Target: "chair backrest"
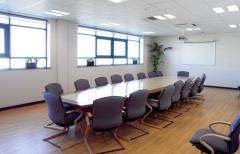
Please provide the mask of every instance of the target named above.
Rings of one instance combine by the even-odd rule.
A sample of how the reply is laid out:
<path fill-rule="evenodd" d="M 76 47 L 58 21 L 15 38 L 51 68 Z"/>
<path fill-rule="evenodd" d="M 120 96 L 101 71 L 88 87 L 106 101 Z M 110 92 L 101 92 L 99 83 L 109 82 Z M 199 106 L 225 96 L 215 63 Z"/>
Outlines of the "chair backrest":
<path fill-rule="evenodd" d="M 131 93 L 129 97 L 126 101 L 125 103 L 126 107 L 126 118 L 129 119 L 135 119 L 140 117 L 144 115 L 146 111 L 146 104 L 148 97 L 149 93 L 148 90 L 138 90 L 138 91 Z"/>
<path fill-rule="evenodd" d="M 111 76 L 111 80 L 112 84 L 123 82 L 122 76 L 117 74 Z"/>
<path fill-rule="evenodd" d="M 156 77 L 160 77 L 164 75 L 163 74 L 162 71 L 156 71 Z"/>
<path fill-rule="evenodd" d="M 115 128 L 121 125 L 122 121 L 122 109 L 124 105 L 125 98 L 124 97 L 116 96 L 108 96 L 110 97 L 106 97 L 98 99 L 93 102 L 93 111 L 92 126 L 95 131 L 102 131 Z"/>
<path fill-rule="evenodd" d="M 177 74 L 177 76 L 189 77 L 189 72 L 187 71 L 178 71 Z"/>
<path fill-rule="evenodd" d="M 178 81 L 174 83 L 175 88 L 172 96 L 172 103 L 178 102 L 180 100 L 181 96 L 181 92 L 184 85 L 184 82 L 181 80 Z"/>
<path fill-rule="evenodd" d="M 228 153 L 230 154 L 231 152 L 231 154 L 236 152 L 238 150 L 239 146 L 239 142 L 240 126 L 240 113 L 238 113 L 235 119 L 232 123 L 230 127 L 230 128 L 228 136 L 230 138 L 230 142 L 228 144 Z"/>
<path fill-rule="evenodd" d="M 159 99 L 158 105 L 158 109 L 161 110 L 167 110 L 171 105 L 172 100 L 171 102 L 172 95 L 173 93 L 175 88 L 174 85 L 170 85 L 166 87 L 161 91 L 161 92 L 158 99 Z"/>
<path fill-rule="evenodd" d="M 95 83 L 97 87 L 104 86 L 108 84 L 108 81 L 106 77 L 97 77 L 99 78 L 95 78 Z"/>
<path fill-rule="evenodd" d="M 50 92 L 46 92 L 42 95 L 44 95 L 45 102 L 47 103 L 48 109 L 48 116 L 52 122 L 54 122 L 56 124 L 64 124 L 65 112 L 62 102 L 61 97 L 58 95 Z"/>
<path fill-rule="evenodd" d="M 149 78 L 157 77 L 156 72 L 149 72 L 148 75 Z"/>
<path fill-rule="evenodd" d="M 125 81 L 130 81 L 134 80 L 134 78 L 132 74 L 128 73 L 123 75 L 125 76 L 124 77 Z"/>
<path fill-rule="evenodd" d="M 191 88 L 191 94 L 192 96 L 196 95 L 196 94 L 198 91 L 200 84 L 201 80 L 200 77 L 197 77 L 194 81 L 194 82 Z"/>
<path fill-rule="evenodd" d="M 137 76 L 138 80 L 142 79 L 146 79 L 146 77 L 145 73 L 141 72 L 140 72 L 136 74 L 138 75 Z"/>
<path fill-rule="evenodd" d="M 198 93 L 201 93 L 203 91 L 204 85 L 206 79 L 206 75 L 207 74 L 203 73 L 201 79 L 201 80 L 199 88 Z"/>
<path fill-rule="evenodd" d="M 51 83 L 45 86 L 45 91 L 48 92 L 58 95 L 60 95 L 64 93 L 62 88 L 60 84 L 58 83 Z"/>
<path fill-rule="evenodd" d="M 84 90 L 90 88 L 90 85 L 88 80 L 84 79 L 79 79 L 74 82 L 74 83 L 76 91 Z"/>
<path fill-rule="evenodd" d="M 191 84 L 192 83 L 192 79 L 187 79 L 185 82 L 184 87 L 183 85 L 182 92 L 181 99 L 185 99 L 189 96 Z"/>

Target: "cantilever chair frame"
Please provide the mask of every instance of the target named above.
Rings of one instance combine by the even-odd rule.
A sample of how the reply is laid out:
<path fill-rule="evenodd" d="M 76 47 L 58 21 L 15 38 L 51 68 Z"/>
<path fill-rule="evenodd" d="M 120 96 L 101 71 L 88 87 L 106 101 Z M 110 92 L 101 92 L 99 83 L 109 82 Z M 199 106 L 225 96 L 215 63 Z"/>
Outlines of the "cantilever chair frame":
<path fill-rule="evenodd" d="M 44 128 L 60 131 L 60 132 L 51 136 L 49 136 L 43 139 L 43 141 L 45 141 L 51 144 L 56 147 L 62 149 L 60 150 L 65 150 L 70 148 L 81 143 L 82 141 L 83 143 L 83 140 L 79 142 L 73 144 L 69 146 L 64 148 L 61 146 L 51 141 L 53 139 L 66 134 L 69 132 L 69 127 L 65 127 L 62 129 L 52 126 L 54 123 L 52 122 L 44 126 Z M 78 120 L 81 118 L 81 114 L 76 120 L 75 118 L 74 124 L 76 127 L 79 122 L 81 124 L 81 121 Z M 71 111 L 67 111 L 66 114 L 69 114 L 73 112 L 80 112 L 77 110 L 69 110 Z M 83 135 L 83 131 L 81 126 L 80 124 L 80 130 Z"/>
<path fill-rule="evenodd" d="M 90 119 L 92 118 L 92 114 L 89 112 L 87 112 L 85 116 L 86 124 L 87 125 L 86 128 L 84 135 L 84 143 L 85 143 L 90 154 L 94 153 L 90 145 L 87 140 L 88 134 L 91 126 Z M 119 137 L 117 133 L 118 132 L 118 128 L 115 128 L 113 132 L 113 137 L 115 141 L 119 144 L 121 148 L 116 149 L 102 152 L 99 153 L 107 153 L 121 150 L 125 150 L 125 148 L 123 144 L 121 142 L 118 137 Z"/>

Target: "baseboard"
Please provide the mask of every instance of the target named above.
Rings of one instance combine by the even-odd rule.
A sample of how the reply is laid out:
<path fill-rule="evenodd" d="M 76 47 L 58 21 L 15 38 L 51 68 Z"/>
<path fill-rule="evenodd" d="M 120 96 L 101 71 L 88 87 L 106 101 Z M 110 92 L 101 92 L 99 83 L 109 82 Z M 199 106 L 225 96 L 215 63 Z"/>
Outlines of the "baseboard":
<path fill-rule="evenodd" d="M 208 85 L 204 85 L 204 87 L 218 88 L 225 89 L 238 90 L 240 90 L 240 87 L 237 88 L 229 87 L 215 86 Z"/>
<path fill-rule="evenodd" d="M 0 108 L 0 111 L 5 111 L 6 110 L 18 108 L 28 106 L 34 105 L 42 103 L 44 103 L 44 100 L 39 100 L 41 101 L 38 101 L 27 103 L 22 104 L 18 105 L 11 106 L 7 107 Z"/>

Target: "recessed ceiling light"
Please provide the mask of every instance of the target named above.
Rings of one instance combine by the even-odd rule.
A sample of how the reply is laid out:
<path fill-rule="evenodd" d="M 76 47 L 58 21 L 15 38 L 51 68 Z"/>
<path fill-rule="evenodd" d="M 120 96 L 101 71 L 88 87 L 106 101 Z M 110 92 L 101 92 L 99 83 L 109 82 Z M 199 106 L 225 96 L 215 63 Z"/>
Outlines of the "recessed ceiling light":
<path fill-rule="evenodd" d="M 70 13 L 65 12 L 56 10 L 51 10 L 51 12 L 64 15 L 69 15 Z"/>
<path fill-rule="evenodd" d="M 194 28 L 194 30 L 202 30 L 199 28 Z"/>
<path fill-rule="evenodd" d="M 126 0 L 109 0 L 110 2 L 117 3 L 121 3 L 125 1 L 128 1 Z"/>
<path fill-rule="evenodd" d="M 237 25 L 236 25 L 232 24 L 234 25 L 229 25 L 230 28 L 237 28 Z"/>
<path fill-rule="evenodd" d="M 107 23 L 113 26 L 119 26 L 121 24 L 111 22 Z"/>
<path fill-rule="evenodd" d="M 230 12 L 234 12 L 239 11 L 239 9 L 237 5 L 229 5 L 231 6 L 227 6 L 228 11 Z"/>
<path fill-rule="evenodd" d="M 142 32 L 142 34 L 154 34 L 156 32 L 149 31 L 145 31 L 147 32 Z"/>
<path fill-rule="evenodd" d="M 102 23 L 101 25 L 103 26 L 112 27 L 113 25 L 106 23 Z"/>
<path fill-rule="evenodd" d="M 47 11 L 47 12 L 44 13 L 46 14 L 60 17 L 64 15 L 52 12 Z"/>
<path fill-rule="evenodd" d="M 166 20 L 166 17 L 160 16 L 152 16 L 155 18 L 161 20 Z"/>
<path fill-rule="evenodd" d="M 225 12 L 223 8 L 221 7 L 216 7 L 218 8 L 213 8 L 213 11 L 216 13 L 224 13 Z"/>
<path fill-rule="evenodd" d="M 164 16 L 170 19 L 175 19 L 176 17 L 171 14 L 165 14 Z"/>
<path fill-rule="evenodd" d="M 188 28 L 185 30 L 189 31 L 193 31 L 193 29 L 192 28 Z"/>

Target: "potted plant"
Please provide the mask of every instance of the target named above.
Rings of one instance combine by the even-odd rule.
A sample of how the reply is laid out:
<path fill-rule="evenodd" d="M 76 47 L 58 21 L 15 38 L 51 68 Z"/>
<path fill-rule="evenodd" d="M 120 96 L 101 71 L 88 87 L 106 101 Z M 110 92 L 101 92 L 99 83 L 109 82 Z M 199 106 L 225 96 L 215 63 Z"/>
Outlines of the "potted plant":
<path fill-rule="evenodd" d="M 133 62 L 133 64 L 138 64 L 138 62 L 137 58 L 132 58 Z"/>
<path fill-rule="evenodd" d="M 92 58 L 88 58 L 87 61 L 87 66 L 94 66 L 94 59 Z"/>
<path fill-rule="evenodd" d="M 154 73 L 155 72 L 157 71 L 159 66 L 162 61 L 162 57 L 164 56 L 164 51 L 172 49 L 172 47 L 163 48 L 165 47 L 162 45 L 157 44 L 159 43 L 154 42 L 153 44 L 149 45 L 150 49 L 150 60 L 152 63 Z"/>
<path fill-rule="evenodd" d="M 29 57 L 28 59 L 27 57 L 26 64 L 26 69 L 36 69 L 37 68 L 37 64 L 38 60 L 36 57 Z"/>

